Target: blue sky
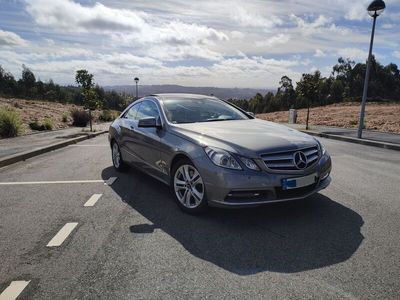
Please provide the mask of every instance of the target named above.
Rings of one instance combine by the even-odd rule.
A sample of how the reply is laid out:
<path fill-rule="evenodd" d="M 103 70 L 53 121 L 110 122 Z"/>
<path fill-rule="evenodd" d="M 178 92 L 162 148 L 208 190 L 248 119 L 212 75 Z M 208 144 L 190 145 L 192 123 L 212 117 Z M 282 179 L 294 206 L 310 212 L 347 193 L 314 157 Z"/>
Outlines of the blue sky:
<path fill-rule="evenodd" d="M 293 0 L 271 1 L 254 0 L 240 1 L 208 1 L 169 0 L 157 1 L 101 0 L 97 1 L 59 0 L 0 0 L 0 66 L 20 77 L 22 63 L 32 69 L 41 80 L 52 80 L 62 84 L 73 84 L 75 71 L 84 67 L 94 74 L 96 82 L 102 85 L 132 84 L 134 77 L 139 76 L 142 84 L 175 84 L 195 86 L 274 88 L 278 85 L 281 75 L 286 75 L 297 81 L 303 73 L 319 69 L 326 77 L 339 56 L 350 58 L 358 62 L 366 60 L 372 22 L 366 11 L 369 1 L 359 0 L 348 1 L 344 0 Z M 386 0 L 386 11 L 378 18 L 377 23 L 374 53 L 382 64 L 393 62 L 400 65 L 400 0 Z"/>

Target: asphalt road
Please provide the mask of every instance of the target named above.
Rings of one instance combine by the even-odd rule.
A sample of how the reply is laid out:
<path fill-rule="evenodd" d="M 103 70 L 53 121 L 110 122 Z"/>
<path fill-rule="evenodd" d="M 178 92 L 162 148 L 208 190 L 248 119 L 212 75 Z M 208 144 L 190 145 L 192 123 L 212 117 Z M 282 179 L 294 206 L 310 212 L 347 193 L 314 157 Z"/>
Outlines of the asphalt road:
<path fill-rule="evenodd" d="M 17 299 L 178 299 L 203 298 L 256 299 L 299 298 L 338 299 L 349 298 L 372 299 L 400 299 L 400 152 L 330 140 L 322 139 L 333 158 L 333 182 L 329 188 L 304 201 L 269 205 L 262 208 L 239 210 L 212 209 L 202 216 L 189 216 L 180 211 L 169 195 L 168 188 L 161 183 L 133 169 L 126 174 L 116 173 L 111 166 L 110 152 L 105 135 L 0 169 L 0 183 L 9 182 L 9 185 L 0 184 L 0 292 L 15 292 L 14 281 L 29 281 Z M 72 223 L 72 231 L 58 247 L 46 247 L 66 223 Z M 93 194 L 103 194 L 93 206 L 83 207 Z M 112 185 L 105 185 L 103 181 L 112 177 L 119 177 Z M 29 181 L 32 184 L 14 184 Z"/>

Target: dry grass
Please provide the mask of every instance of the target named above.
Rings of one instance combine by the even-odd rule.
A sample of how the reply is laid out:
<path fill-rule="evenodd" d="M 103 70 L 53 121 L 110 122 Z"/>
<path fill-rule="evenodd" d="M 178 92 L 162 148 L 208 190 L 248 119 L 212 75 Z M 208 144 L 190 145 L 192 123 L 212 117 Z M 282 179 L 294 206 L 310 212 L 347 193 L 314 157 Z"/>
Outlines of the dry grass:
<path fill-rule="evenodd" d="M 67 128 L 72 126 L 72 119 L 70 115 L 71 110 L 76 109 L 83 109 L 83 107 L 71 104 L 65 104 L 53 102 L 30 100 L 17 99 L 13 98 L 9 99 L 0 97 L 0 107 L 12 107 L 21 117 L 23 129 L 23 134 L 28 134 L 33 132 L 28 123 L 36 122 L 35 121 L 41 124 L 47 119 L 52 120 L 53 126 L 53 130 Z M 94 120 L 96 122 L 100 113 L 100 111 L 93 112 Z M 63 122 L 63 115 L 67 115 L 67 122 Z"/>
<path fill-rule="evenodd" d="M 360 103 L 339 103 L 321 107 L 310 108 L 310 124 L 317 125 L 331 126 L 347 128 L 353 128 L 357 127 L 360 107 Z M 367 129 L 376 130 L 385 132 L 400 133 L 400 104 L 388 103 L 367 103 L 365 118 L 365 125 Z M 257 115 L 259 118 L 276 122 L 288 122 L 288 111 L 283 111 L 281 112 L 276 112 Z M 298 112 L 298 116 L 297 123 L 301 124 L 305 124 L 306 120 L 307 109 L 300 109 Z"/>

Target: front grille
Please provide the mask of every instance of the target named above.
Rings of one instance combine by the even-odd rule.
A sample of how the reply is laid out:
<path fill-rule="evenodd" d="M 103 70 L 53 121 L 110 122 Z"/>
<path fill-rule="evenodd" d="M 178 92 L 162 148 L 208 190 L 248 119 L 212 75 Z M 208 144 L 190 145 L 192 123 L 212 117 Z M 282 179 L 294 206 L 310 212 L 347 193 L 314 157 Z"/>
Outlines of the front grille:
<path fill-rule="evenodd" d="M 261 155 L 262 158 L 267 168 L 272 170 L 281 171 L 300 170 L 296 166 L 294 162 L 294 154 L 299 151 L 303 152 L 307 158 L 307 163 L 304 169 L 306 169 L 311 166 L 315 164 L 318 160 L 319 156 L 319 149 L 317 145 L 315 146 L 305 148 L 287 151 L 271 153 L 272 154 L 265 154 Z"/>

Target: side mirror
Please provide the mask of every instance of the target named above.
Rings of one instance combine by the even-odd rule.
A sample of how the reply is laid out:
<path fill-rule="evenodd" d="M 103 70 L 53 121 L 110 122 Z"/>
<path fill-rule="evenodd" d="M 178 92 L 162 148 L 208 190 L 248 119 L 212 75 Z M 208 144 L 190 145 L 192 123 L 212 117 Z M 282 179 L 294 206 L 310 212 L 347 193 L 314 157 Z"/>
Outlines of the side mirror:
<path fill-rule="evenodd" d="M 250 111 L 246 112 L 247 114 L 255 118 L 256 118 L 256 115 L 252 112 L 248 112 Z"/>
<path fill-rule="evenodd" d="M 161 122 L 154 117 L 150 117 L 148 118 L 144 118 L 139 120 L 138 123 L 138 127 L 145 128 L 155 128 L 159 129 L 162 128 L 161 123 Z"/>

